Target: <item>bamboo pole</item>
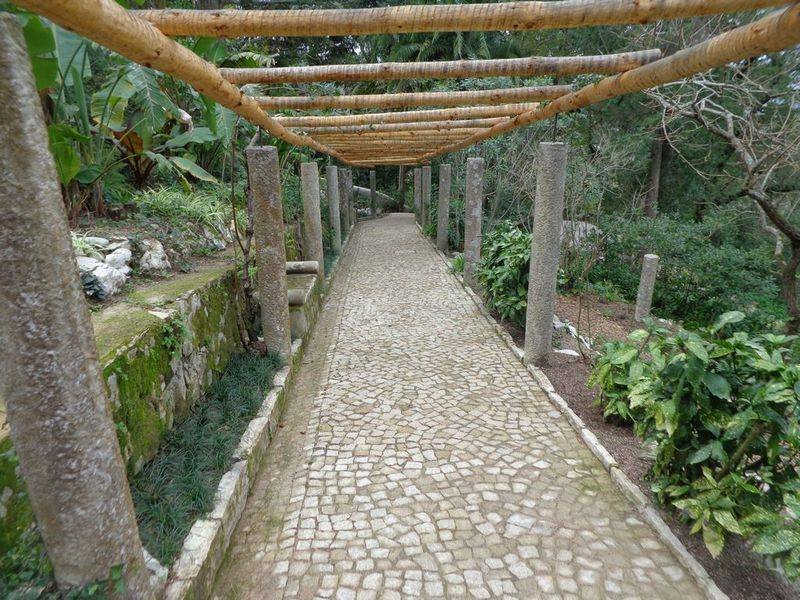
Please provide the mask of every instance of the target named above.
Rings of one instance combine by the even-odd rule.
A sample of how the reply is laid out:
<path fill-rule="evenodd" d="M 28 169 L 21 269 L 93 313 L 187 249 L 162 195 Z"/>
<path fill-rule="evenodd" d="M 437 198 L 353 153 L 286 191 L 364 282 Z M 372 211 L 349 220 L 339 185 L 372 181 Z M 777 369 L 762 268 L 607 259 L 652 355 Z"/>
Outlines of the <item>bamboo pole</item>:
<path fill-rule="evenodd" d="M 459 120 L 471 118 L 480 118 L 508 116 L 515 116 L 521 113 L 533 110 L 538 107 L 539 103 L 521 103 L 493 106 L 466 107 L 431 110 L 391 112 L 348 115 L 318 116 L 286 117 L 274 117 L 278 122 L 287 127 L 312 127 L 398 123 L 407 123 L 446 120 Z"/>
<path fill-rule="evenodd" d="M 409 131 L 385 132 L 343 133 L 327 133 L 315 134 L 315 139 L 336 140 L 351 140 L 355 142 L 377 140 L 404 140 L 409 139 L 413 140 L 428 139 L 444 139 L 457 137 L 460 138 L 468 137 L 473 132 L 481 130 L 479 129 L 463 129 L 461 130 L 431 130 Z"/>
<path fill-rule="evenodd" d="M 678 19 L 784 5 L 780 0 L 666 0 L 646 2 L 639 0 L 564 0 L 547 2 L 514 2 L 461 5 L 422 5 L 356 9 L 302 10 L 156 10 L 136 11 L 137 15 L 150 21 L 167 35 L 217 37 L 296 36 L 337 36 L 394 33 L 462 31 L 504 31 L 553 29 L 622 24 L 642 24 L 664 19 Z"/>
<path fill-rule="evenodd" d="M 308 137 L 299 135 L 287 129 L 265 114 L 252 97 L 244 94 L 235 86 L 226 81 L 214 65 L 204 60 L 187 48 L 167 37 L 147 21 L 134 15 L 112 0 L 14 0 L 15 4 L 41 15 L 57 24 L 92 40 L 143 66 L 161 71 L 185 82 L 201 93 L 252 122 L 274 136 L 294 145 L 308 147 L 341 159 L 336 153 Z"/>
<path fill-rule="evenodd" d="M 434 130 L 477 129 L 489 127 L 508 120 L 507 116 L 494 118 L 441 121 L 432 121 L 405 123 L 373 124 L 369 125 L 312 127 L 306 127 L 298 128 L 310 135 L 332 132 L 349 133 L 389 132 L 400 131 Z"/>
<path fill-rule="evenodd" d="M 572 91 L 572 87 L 567 85 L 535 86 L 512 88 L 468 91 L 407 93 L 328 96 L 296 96 L 274 97 L 255 97 L 261 109 L 271 110 L 366 109 L 370 108 L 379 109 L 410 108 L 429 106 L 451 107 L 477 105 L 494 105 L 512 102 L 522 102 L 550 100 L 560 97 Z"/>
<path fill-rule="evenodd" d="M 555 100 L 542 108 L 527 112 L 475 134 L 463 141 L 445 146 L 423 157 L 427 160 L 442 154 L 459 150 L 487 139 L 554 116 L 561 113 L 570 112 L 616 97 L 663 85 L 688 78 L 711 69 L 771 52 L 775 52 L 800 44 L 800 3 L 795 3 L 784 10 L 774 12 L 756 21 L 721 34 L 655 62 L 616 76 L 609 77 Z"/>
<path fill-rule="evenodd" d="M 590 56 L 531 57 L 507 59 L 469 60 L 422 62 L 393 62 L 366 64 L 322 65 L 312 66 L 261 68 L 220 68 L 221 75 L 230 82 L 241 85 L 251 83 L 273 84 L 278 83 L 303 83 L 333 81 L 363 81 L 431 78 L 526 77 L 547 75 L 555 76 L 595 73 L 620 73 L 656 60 L 662 55 L 659 49 L 625 53 Z"/>

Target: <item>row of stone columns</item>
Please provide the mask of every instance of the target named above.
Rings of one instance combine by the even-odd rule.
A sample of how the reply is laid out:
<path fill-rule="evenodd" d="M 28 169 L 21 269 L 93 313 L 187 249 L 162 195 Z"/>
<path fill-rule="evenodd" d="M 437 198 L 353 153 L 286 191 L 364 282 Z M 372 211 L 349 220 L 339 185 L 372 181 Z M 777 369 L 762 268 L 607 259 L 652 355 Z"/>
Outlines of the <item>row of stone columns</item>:
<path fill-rule="evenodd" d="M 542 143 L 539 147 L 537 166 L 537 182 L 534 212 L 526 319 L 525 363 L 543 364 L 552 350 L 553 320 L 555 303 L 557 273 L 559 264 L 566 174 L 567 145 L 560 143 Z M 485 164 L 481 157 L 467 159 L 465 194 L 464 257 L 464 282 L 477 292 L 481 287 L 474 276 L 481 258 L 481 251 Z M 448 249 L 448 228 L 451 182 L 451 166 L 443 163 L 439 172 L 439 195 L 437 209 L 437 247 L 444 252 Z M 421 226 L 426 227 L 429 213 L 430 193 L 430 166 L 414 169 L 414 199 Z M 647 291 L 643 300 L 647 302 Z"/>
<path fill-rule="evenodd" d="M 14 14 L 0 14 L 0 94 L 4 99 L 0 124 L 0 206 L 5 219 L 0 231 L 0 365 L 0 396 L 5 402 L 11 437 L 33 510 L 58 586 L 65 589 L 108 578 L 112 569 L 121 565 L 126 597 L 148 599 L 153 597 L 127 479 L 116 435 L 89 314 L 78 273 L 55 165 L 49 150 L 46 127 L 22 33 Z M 282 205 L 278 153 L 276 147 L 248 147 L 246 153 L 253 204 L 255 254 L 263 336 L 268 349 L 288 363 L 291 349 Z M 352 171 L 327 168 L 330 219 L 337 251 L 356 220 L 352 205 Z M 301 166 L 306 242 L 309 257 L 319 261 L 322 277 L 323 257 L 317 164 L 309 163 Z"/>

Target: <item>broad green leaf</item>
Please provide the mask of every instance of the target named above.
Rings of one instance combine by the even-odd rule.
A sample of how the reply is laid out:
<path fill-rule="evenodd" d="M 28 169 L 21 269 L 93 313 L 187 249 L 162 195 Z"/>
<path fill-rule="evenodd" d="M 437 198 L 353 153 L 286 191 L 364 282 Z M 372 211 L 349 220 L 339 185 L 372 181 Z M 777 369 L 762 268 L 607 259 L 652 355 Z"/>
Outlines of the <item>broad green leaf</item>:
<path fill-rule="evenodd" d="M 716 397 L 724 399 L 730 399 L 731 387 L 728 381 L 723 377 L 715 373 L 709 372 L 705 372 L 703 378 L 703 382 L 707 389 Z"/>
<path fill-rule="evenodd" d="M 71 86 L 75 81 L 76 72 L 84 79 L 91 77 L 90 61 L 87 55 L 88 42 L 81 36 L 52 24 L 56 45 L 56 53 L 59 69 L 66 85 Z"/>
<path fill-rule="evenodd" d="M 731 512 L 726 510 L 715 510 L 713 513 L 714 519 L 724 528 L 729 532 L 741 535 L 742 533 L 740 526 Z"/>
<path fill-rule="evenodd" d="M 763 535 L 758 538 L 753 546 L 754 551 L 763 554 L 775 554 L 788 551 L 800 545 L 800 532 L 789 529 L 781 529 L 775 532 Z"/>
<path fill-rule="evenodd" d="M 209 182 L 215 182 L 218 180 L 194 162 L 184 157 L 177 157 L 170 157 L 167 159 L 180 169 L 189 173 L 198 179 Z"/>
<path fill-rule="evenodd" d="M 84 185 L 88 185 L 94 183 L 99 178 L 102 173 L 101 168 L 97 165 L 90 165 L 81 169 L 74 177 L 78 182 Z"/>
<path fill-rule="evenodd" d="M 724 537 L 717 527 L 708 523 L 707 525 L 703 527 L 703 540 L 712 557 L 716 558 L 722 551 L 724 546 Z"/>
<path fill-rule="evenodd" d="M 708 354 L 701 340 L 695 337 L 691 337 L 684 340 L 684 344 L 687 350 L 703 362 L 707 363 L 709 359 Z"/>
<path fill-rule="evenodd" d="M 212 141 L 216 139 L 216 137 L 208 127 L 198 127 L 183 133 L 167 141 L 164 146 L 168 148 L 177 148 L 182 147 L 190 143 L 204 143 Z"/>
<path fill-rule="evenodd" d="M 46 25 L 40 17 L 34 15 L 29 17 L 23 28 L 23 33 L 28 51 L 31 56 L 39 56 L 56 52 L 56 43 L 54 34 L 52 29 Z"/>
<path fill-rule="evenodd" d="M 129 68 L 126 76 L 130 82 L 137 89 L 131 100 L 141 112 L 143 125 L 152 132 L 156 132 L 162 129 L 169 115 L 177 116 L 179 110 L 161 89 L 155 72 L 138 64 L 132 64 Z"/>
<path fill-rule="evenodd" d="M 627 347 L 616 351 L 612 357 L 610 363 L 616 365 L 620 365 L 626 363 L 637 355 L 638 349 L 634 347 Z"/>
<path fill-rule="evenodd" d="M 58 142 L 51 142 L 49 146 L 52 153 L 61 184 L 65 186 L 69 184 L 74 178 L 81 168 L 80 159 L 76 150 L 70 142 L 62 141 Z"/>
<path fill-rule="evenodd" d="M 712 448 L 712 444 L 710 443 L 703 446 L 691 454 L 688 458 L 688 462 L 691 464 L 696 464 L 702 462 L 706 460 L 711 456 Z"/>
<path fill-rule="evenodd" d="M 740 311 L 731 311 L 723 314 L 719 317 L 712 327 L 712 331 L 716 332 L 718 331 L 728 324 L 740 322 L 745 319 L 745 314 Z"/>

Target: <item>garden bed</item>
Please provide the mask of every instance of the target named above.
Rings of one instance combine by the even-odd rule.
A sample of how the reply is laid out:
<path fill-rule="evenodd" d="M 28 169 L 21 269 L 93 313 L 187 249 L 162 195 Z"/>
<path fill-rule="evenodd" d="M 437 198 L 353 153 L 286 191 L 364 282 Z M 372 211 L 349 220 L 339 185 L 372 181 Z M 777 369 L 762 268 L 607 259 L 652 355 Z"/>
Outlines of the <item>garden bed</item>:
<path fill-rule="evenodd" d="M 586 386 L 591 367 L 584 358 L 552 353 L 549 366 L 542 368 L 555 389 L 616 460 L 621 470 L 653 501 L 646 475 L 650 465 L 646 450 L 629 426 L 610 423 L 603 418 L 602 411 L 595 403 L 596 391 Z M 751 552 L 741 538 L 730 536 L 721 555 L 714 560 L 707 551 L 700 536 L 689 534 L 689 527 L 681 522 L 676 512 L 659 508 L 662 517 L 696 560 L 700 562 L 719 587 L 733 600 L 788 600 L 797 598 L 797 591 L 779 575 L 766 569 L 760 559 Z M 582 298 L 580 333 L 596 339 L 623 339 L 638 326 L 632 317 L 633 307 L 625 303 L 608 301 L 591 296 Z M 556 306 L 556 313 L 561 319 L 577 325 L 578 311 L 578 296 L 558 296 Z M 524 342 L 524 330 L 506 321 L 503 325 L 521 349 Z M 567 340 L 556 340 L 555 347 L 567 345 Z"/>

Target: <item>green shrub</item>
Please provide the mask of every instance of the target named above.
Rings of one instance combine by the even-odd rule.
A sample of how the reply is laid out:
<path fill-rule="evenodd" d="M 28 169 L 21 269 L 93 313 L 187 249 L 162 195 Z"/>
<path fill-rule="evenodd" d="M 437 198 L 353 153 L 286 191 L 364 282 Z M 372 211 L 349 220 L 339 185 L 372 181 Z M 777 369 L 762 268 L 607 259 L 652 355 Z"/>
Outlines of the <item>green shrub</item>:
<path fill-rule="evenodd" d="M 600 401 L 607 415 L 633 421 L 636 434 L 657 447 L 650 476 L 652 488 L 660 502 L 669 503 L 684 511 L 692 523 L 692 532 L 701 532 L 706 546 L 714 557 L 721 552 L 726 534 L 731 533 L 751 538 L 754 550 L 778 561 L 791 578 L 800 576 L 800 367 L 791 357 L 792 336 L 769 334 L 753 335 L 743 331 L 731 331 L 731 325 L 745 320 L 744 312 L 724 313 L 713 326 L 693 332 L 684 330 L 673 333 L 655 326 L 632 333 L 627 343 L 607 343 L 590 379 L 601 388 Z"/>
<path fill-rule="evenodd" d="M 481 249 L 481 260 L 474 275 L 484 290 L 486 302 L 489 308 L 496 310 L 503 320 L 509 320 L 524 327 L 526 309 L 531 242 L 532 238 L 530 234 L 518 228 L 511 222 L 505 221 L 483 237 Z"/>
<path fill-rule="evenodd" d="M 589 282 L 618 290 L 627 301 L 636 300 L 642 256 L 646 251 L 660 255 L 660 266 L 653 299 L 653 311 L 662 317 L 680 320 L 689 328 L 711 322 L 724 312 L 736 309 L 744 311 L 747 317 L 743 326 L 750 331 L 762 331 L 786 316 L 786 310 L 781 300 L 774 260 L 767 245 L 740 247 L 734 244 L 735 239 L 730 232 L 721 232 L 715 223 L 689 223 L 662 217 L 656 219 L 625 220 L 613 217 L 600 222 L 605 236 L 603 258 L 588 273 Z"/>

